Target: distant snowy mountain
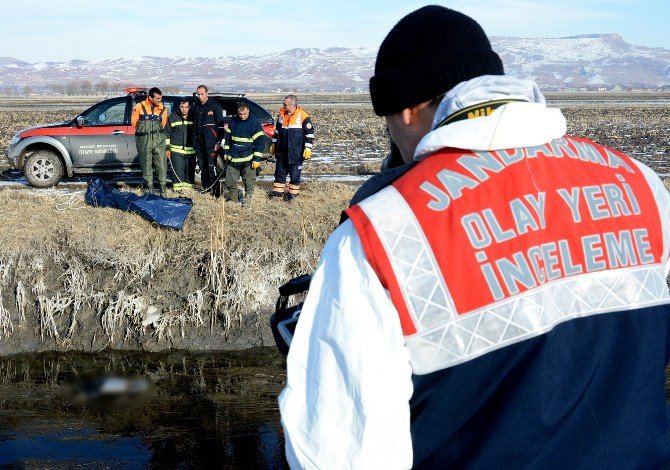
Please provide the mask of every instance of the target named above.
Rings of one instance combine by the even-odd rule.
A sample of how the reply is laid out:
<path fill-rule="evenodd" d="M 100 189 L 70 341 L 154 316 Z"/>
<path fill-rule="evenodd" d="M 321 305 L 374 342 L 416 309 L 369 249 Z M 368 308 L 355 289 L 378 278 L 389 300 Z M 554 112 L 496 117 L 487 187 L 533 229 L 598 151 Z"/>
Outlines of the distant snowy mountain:
<path fill-rule="evenodd" d="M 507 74 L 536 80 L 543 89 L 556 89 L 601 86 L 610 88 L 616 86 L 639 88 L 657 88 L 664 85 L 670 85 L 670 50 L 632 45 L 624 41 L 622 37 L 616 34 L 596 34 L 553 39 L 497 37 L 492 38 L 492 44 L 503 60 Z"/>
<path fill-rule="evenodd" d="M 155 85 L 187 90 L 203 82 L 218 91 L 367 91 L 369 78 L 373 72 L 376 48 L 301 48 L 257 56 L 168 58 L 164 57 L 132 57 L 97 61 L 75 60 L 64 62 L 27 63 L 10 57 L 0 57 L 0 91 L 28 89 L 61 92 L 88 92 L 117 90 L 124 85 Z M 579 88 L 609 88 L 616 87 L 649 88 L 670 87 L 670 50 L 631 45 L 614 33 L 560 38 L 528 38 L 492 37 L 492 44 L 503 60 L 507 74 L 536 80 L 544 90 Z"/>

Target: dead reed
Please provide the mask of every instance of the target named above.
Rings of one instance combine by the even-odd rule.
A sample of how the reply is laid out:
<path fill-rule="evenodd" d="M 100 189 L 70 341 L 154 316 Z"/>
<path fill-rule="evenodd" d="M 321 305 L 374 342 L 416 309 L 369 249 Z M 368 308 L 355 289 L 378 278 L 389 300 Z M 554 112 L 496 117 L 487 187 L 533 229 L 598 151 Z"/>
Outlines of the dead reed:
<path fill-rule="evenodd" d="M 194 206 L 183 231 L 171 231 L 154 226 L 135 215 L 112 209 L 93 208 L 76 201 L 74 207 L 61 205 L 65 196 L 50 192 L 0 191 L 0 203 L 3 207 L 3 228 L 0 232 L 0 336 L 7 338 L 15 334 L 16 326 L 21 324 L 23 333 L 36 332 L 35 341 L 56 348 L 117 347 L 141 347 L 178 337 L 187 339 L 203 326 L 209 314 L 209 333 L 226 336 L 250 319 L 258 324 L 258 314 L 271 311 L 277 296 L 277 287 L 292 276 L 313 271 L 325 240 L 336 226 L 341 211 L 353 194 L 354 187 L 335 183 L 308 183 L 297 201 L 291 204 L 269 200 L 260 188 L 246 207 L 198 194 L 193 195 Z"/>

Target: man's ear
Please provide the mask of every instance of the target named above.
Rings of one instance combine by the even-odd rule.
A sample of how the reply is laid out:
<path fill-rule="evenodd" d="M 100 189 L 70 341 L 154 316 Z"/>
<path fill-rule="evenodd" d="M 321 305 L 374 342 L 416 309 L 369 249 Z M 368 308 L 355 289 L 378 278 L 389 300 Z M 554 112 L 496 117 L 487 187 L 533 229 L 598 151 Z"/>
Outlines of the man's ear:
<path fill-rule="evenodd" d="M 413 119 L 413 108 L 405 108 L 401 113 L 402 121 L 404 125 L 408 125 L 412 123 Z"/>
<path fill-rule="evenodd" d="M 416 105 L 406 108 L 401 112 L 402 120 L 403 124 L 408 125 L 412 124 L 418 119 L 420 119 L 422 114 L 426 108 L 430 106 L 431 101 L 426 101 Z"/>

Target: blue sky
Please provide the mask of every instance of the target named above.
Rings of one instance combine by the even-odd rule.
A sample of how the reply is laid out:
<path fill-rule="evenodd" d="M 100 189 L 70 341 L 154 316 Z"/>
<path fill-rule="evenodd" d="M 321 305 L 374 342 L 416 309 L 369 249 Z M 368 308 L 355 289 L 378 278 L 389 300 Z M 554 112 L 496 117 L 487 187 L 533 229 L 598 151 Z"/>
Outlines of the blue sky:
<path fill-rule="evenodd" d="M 14 57 L 28 62 L 115 58 L 148 55 L 158 56 L 211 57 L 234 55 L 257 55 L 299 47 L 377 47 L 390 28 L 405 14 L 428 3 L 396 0 L 349 1 L 257 0 L 233 1 L 192 0 L 116 0 L 112 1 L 74 0 L 63 2 L 52 0 L 15 0 L 3 4 L 0 37 L 0 57 Z M 437 3 L 463 12 L 478 20 L 490 36 L 555 37 L 595 33 L 620 33 L 630 44 L 670 48 L 670 0 L 635 1 L 631 0 L 562 0 L 540 1 L 512 0 L 456 0 Z"/>

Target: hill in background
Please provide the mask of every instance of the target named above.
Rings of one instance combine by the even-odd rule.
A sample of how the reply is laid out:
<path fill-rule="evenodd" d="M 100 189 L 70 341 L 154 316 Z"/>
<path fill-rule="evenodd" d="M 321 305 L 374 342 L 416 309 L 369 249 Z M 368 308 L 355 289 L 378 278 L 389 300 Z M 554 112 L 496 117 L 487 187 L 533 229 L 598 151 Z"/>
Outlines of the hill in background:
<path fill-rule="evenodd" d="M 125 86 L 157 84 L 169 91 L 190 90 L 200 83 L 208 83 L 214 90 L 237 92 L 278 92 L 285 91 L 366 92 L 376 56 L 376 48 L 301 48 L 257 56 L 236 56 L 173 58 L 144 56 L 93 61 L 81 60 L 29 63 L 10 57 L 0 57 L 0 91 L 7 94 L 30 93 L 90 94 L 117 91 Z M 535 80 L 544 91 L 577 90 L 641 89 L 670 90 L 670 50 L 632 45 L 616 34 L 594 34 L 560 38 L 535 38 L 491 37 L 492 44 L 503 60 L 507 73 L 517 77 Z"/>

